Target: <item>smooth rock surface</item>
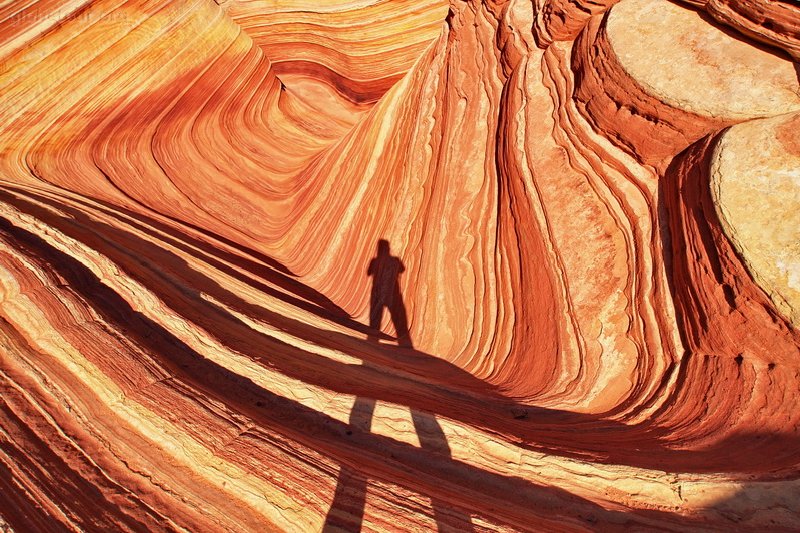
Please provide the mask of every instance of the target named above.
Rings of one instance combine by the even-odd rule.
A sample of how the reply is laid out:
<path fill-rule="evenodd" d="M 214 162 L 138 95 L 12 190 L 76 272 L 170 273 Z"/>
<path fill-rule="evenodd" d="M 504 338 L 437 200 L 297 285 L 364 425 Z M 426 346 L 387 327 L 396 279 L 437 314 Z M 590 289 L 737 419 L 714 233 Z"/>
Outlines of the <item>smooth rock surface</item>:
<path fill-rule="evenodd" d="M 725 132 L 719 141 L 711 168 L 711 188 L 716 208 L 724 229 L 751 272 L 781 312 L 790 318 L 795 325 L 800 325 L 800 217 L 800 144 L 797 133 L 800 129 L 800 115 L 793 114 L 738 125 Z"/>
<path fill-rule="evenodd" d="M 650 94 L 674 107 L 702 115 L 731 120 L 738 120 L 762 117 L 800 110 L 800 86 L 796 69 L 791 62 L 769 50 L 762 50 L 704 21 L 699 14 L 669 2 L 646 0 L 626 0 L 609 11 L 607 30 L 610 44 L 624 70 Z"/>

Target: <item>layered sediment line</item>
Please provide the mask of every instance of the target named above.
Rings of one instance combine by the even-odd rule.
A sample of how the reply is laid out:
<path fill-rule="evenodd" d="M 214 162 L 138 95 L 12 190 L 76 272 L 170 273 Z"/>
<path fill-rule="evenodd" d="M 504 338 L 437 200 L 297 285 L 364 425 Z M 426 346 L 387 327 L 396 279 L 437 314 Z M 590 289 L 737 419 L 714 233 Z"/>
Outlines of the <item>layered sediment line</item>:
<path fill-rule="evenodd" d="M 440 31 L 441 22 L 447 12 L 447 3 L 442 0 L 429 2 L 373 0 L 366 2 L 333 1 L 322 5 L 304 0 L 277 3 L 269 0 L 230 0 L 223 5 L 228 15 L 249 34 L 271 59 L 276 73 L 290 85 L 309 90 L 309 86 L 326 85 L 335 89 L 344 100 L 359 104 L 373 103 L 404 75 Z"/>
<path fill-rule="evenodd" d="M 277 3 L 258 0 L 48 2 L 31 0 L 0 7 L 0 429 L 0 518 L 12 530 L 379 531 L 793 530 L 798 528 L 798 374 L 797 123 L 800 95 L 790 31 L 797 9 L 749 2 L 693 2 L 695 7 L 659 0 L 596 3 L 510 1 Z M 722 21 L 725 7 L 752 22 Z"/>
<path fill-rule="evenodd" d="M 781 0 L 774 1 L 756 0 L 741 2 L 727 0 L 681 0 L 701 7 L 716 21 L 729 27 L 754 40 L 786 52 L 797 59 L 800 48 L 798 40 L 800 33 L 800 16 L 797 11 L 796 6 L 789 2 Z"/>

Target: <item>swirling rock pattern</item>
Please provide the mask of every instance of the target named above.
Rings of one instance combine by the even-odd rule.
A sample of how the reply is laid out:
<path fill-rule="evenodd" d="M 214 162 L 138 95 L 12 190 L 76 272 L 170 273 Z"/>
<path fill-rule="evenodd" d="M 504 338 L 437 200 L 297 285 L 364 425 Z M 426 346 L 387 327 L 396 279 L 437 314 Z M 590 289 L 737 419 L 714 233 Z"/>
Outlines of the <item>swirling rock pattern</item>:
<path fill-rule="evenodd" d="M 287 1 L 251 0 L 26 0 L 0 5 L 0 528 L 16 531 L 395 531 L 620 531 L 797 530 L 800 526 L 800 377 L 798 205 L 800 88 L 797 75 L 797 6 L 789 2 L 626 0 Z"/>

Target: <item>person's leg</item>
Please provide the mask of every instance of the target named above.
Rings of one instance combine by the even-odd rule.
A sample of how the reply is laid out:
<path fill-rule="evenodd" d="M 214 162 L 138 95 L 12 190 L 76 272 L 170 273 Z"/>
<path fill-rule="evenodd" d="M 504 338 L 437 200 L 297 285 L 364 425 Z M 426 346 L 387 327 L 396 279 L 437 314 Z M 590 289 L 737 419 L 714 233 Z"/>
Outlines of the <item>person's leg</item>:
<path fill-rule="evenodd" d="M 378 299 L 373 297 L 371 300 L 369 322 L 369 326 L 372 331 L 370 333 L 367 338 L 369 340 L 377 343 L 379 338 L 381 323 L 383 315 L 383 303 Z"/>
<path fill-rule="evenodd" d="M 399 346 L 410 348 L 413 348 L 413 344 L 411 338 L 408 326 L 407 314 L 401 295 L 400 297 L 399 291 L 394 296 L 391 306 L 389 306 L 390 315 L 396 331 Z"/>

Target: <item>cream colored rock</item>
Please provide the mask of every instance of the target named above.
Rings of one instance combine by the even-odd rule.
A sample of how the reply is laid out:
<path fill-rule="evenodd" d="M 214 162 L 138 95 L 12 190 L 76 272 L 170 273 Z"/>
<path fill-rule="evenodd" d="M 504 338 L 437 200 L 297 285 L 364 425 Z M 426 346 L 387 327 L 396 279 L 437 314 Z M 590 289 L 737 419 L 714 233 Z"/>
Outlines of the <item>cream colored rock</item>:
<path fill-rule="evenodd" d="M 703 20 L 698 13 L 665 0 L 626 0 L 611 8 L 607 25 L 608 38 L 623 68 L 649 94 L 677 108 L 704 116 L 735 120 L 765 117 L 800 110 L 800 86 L 794 64 L 790 61 L 738 39 Z"/>
<path fill-rule="evenodd" d="M 796 325 L 800 325 L 800 208 L 800 140 L 797 133 L 800 129 L 800 114 L 743 123 L 733 127 L 722 136 L 715 151 L 711 171 L 711 187 L 717 211 L 725 231 L 745 261 L 751 273 L 779 309 Z"/>

